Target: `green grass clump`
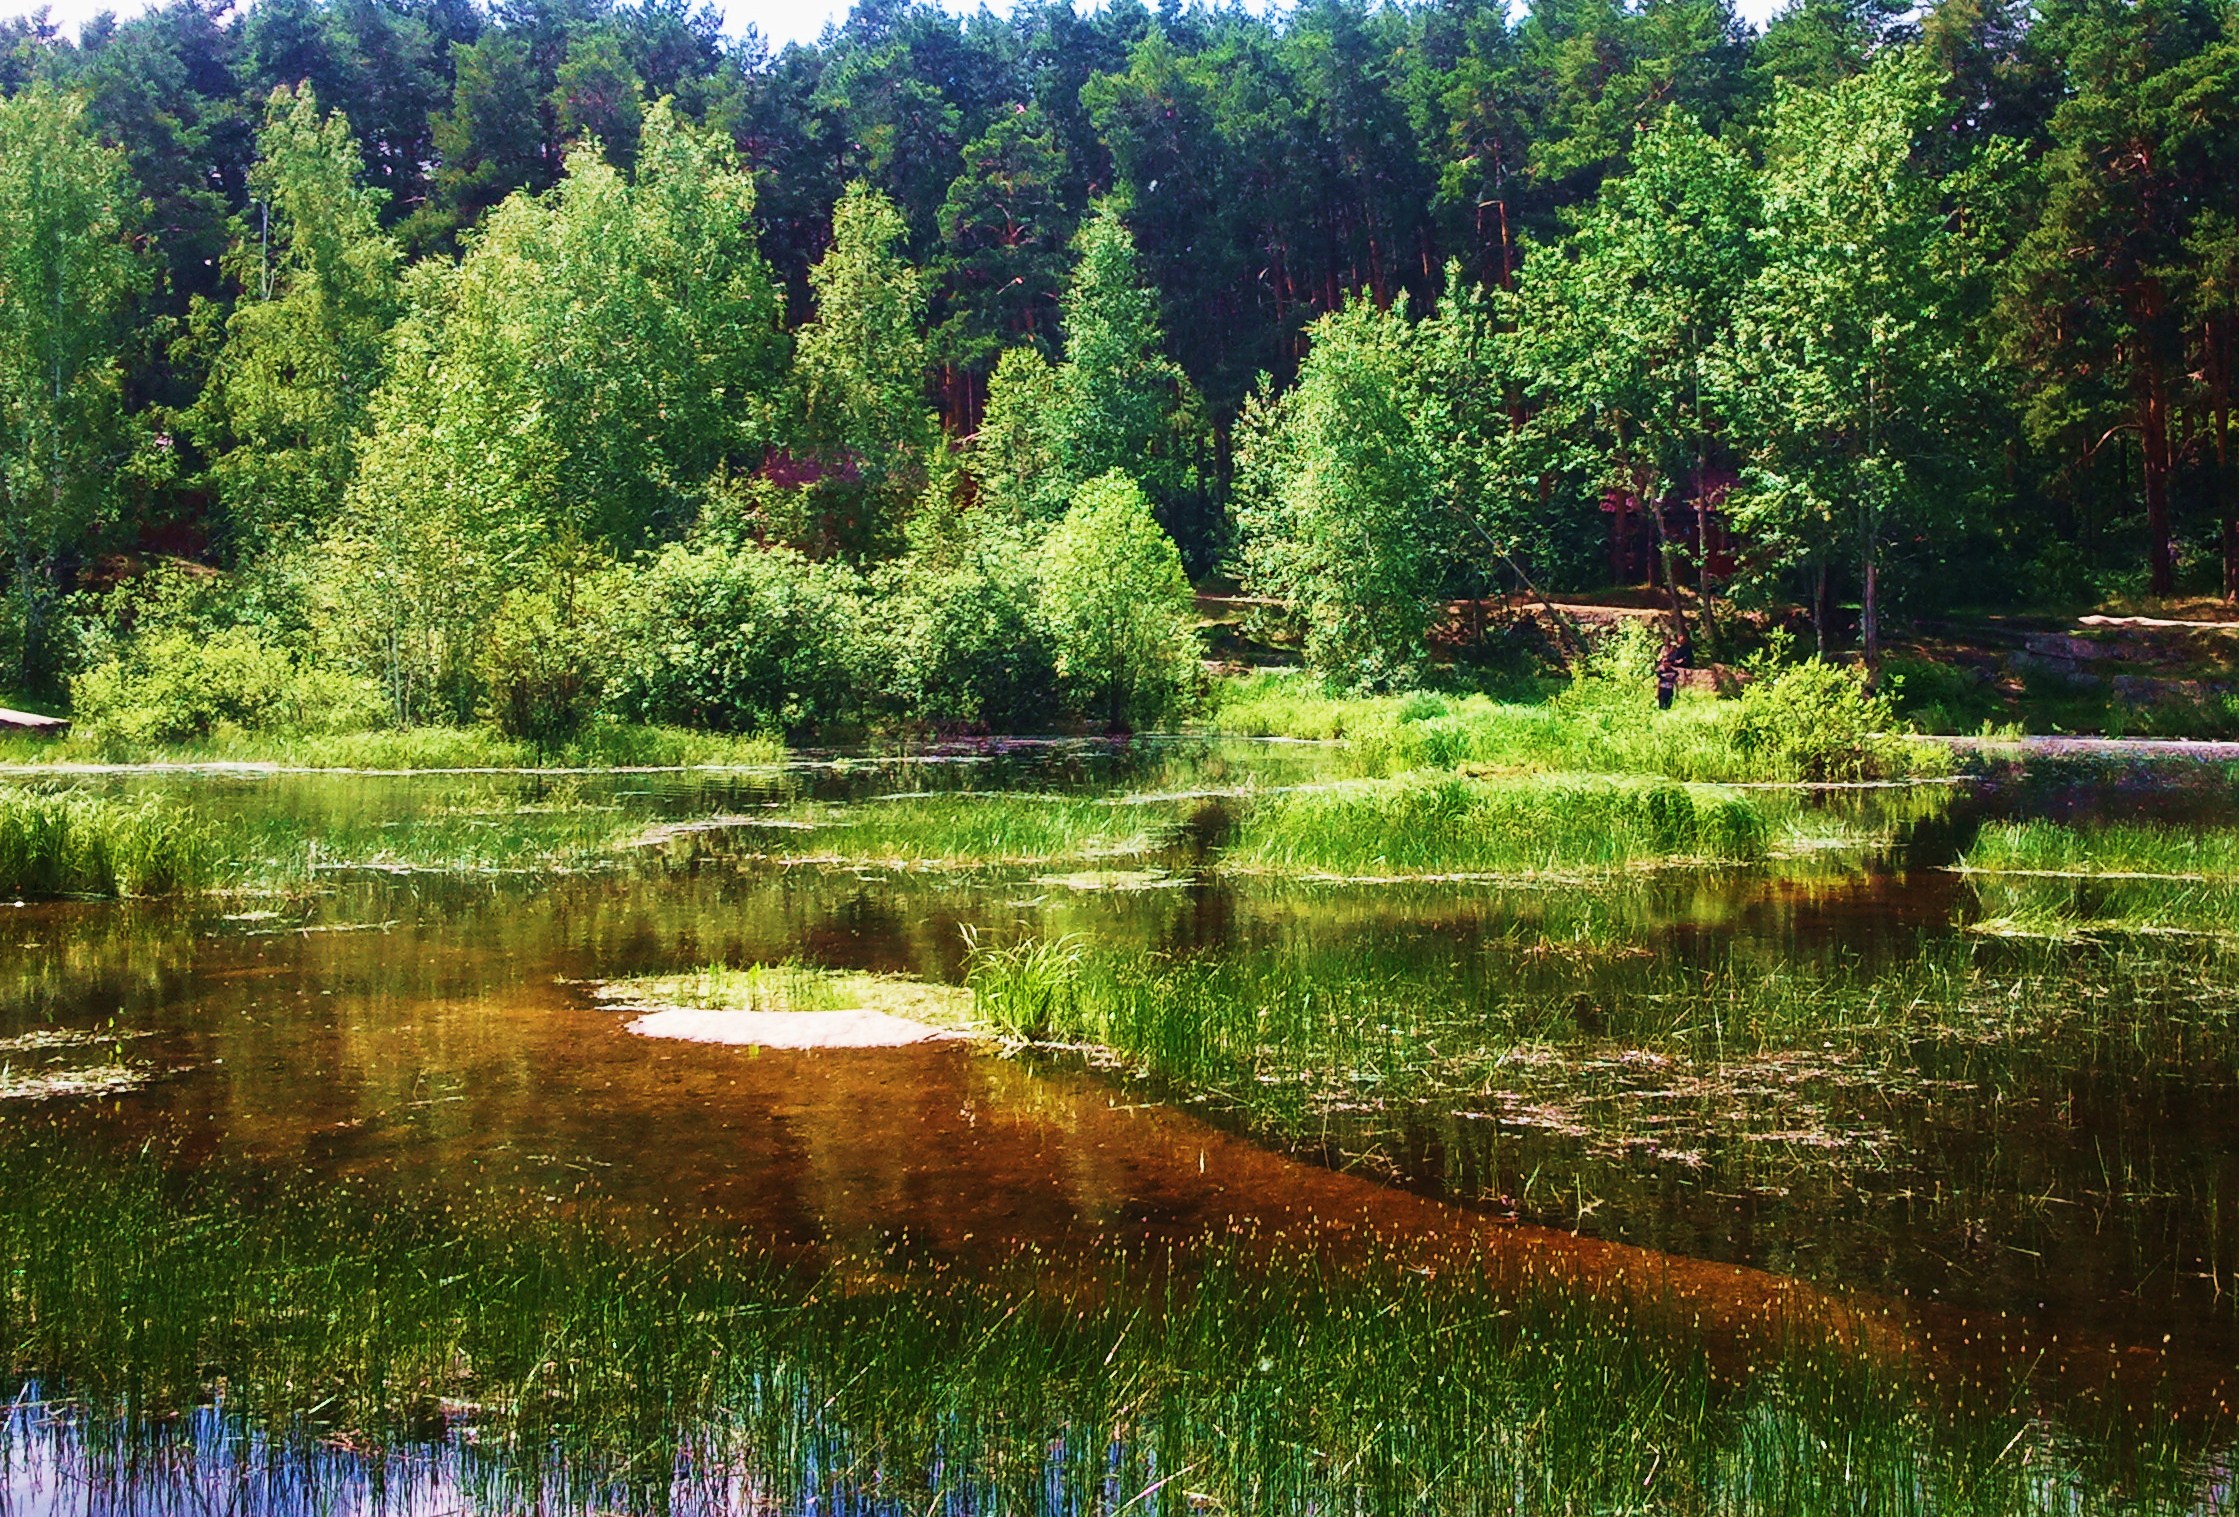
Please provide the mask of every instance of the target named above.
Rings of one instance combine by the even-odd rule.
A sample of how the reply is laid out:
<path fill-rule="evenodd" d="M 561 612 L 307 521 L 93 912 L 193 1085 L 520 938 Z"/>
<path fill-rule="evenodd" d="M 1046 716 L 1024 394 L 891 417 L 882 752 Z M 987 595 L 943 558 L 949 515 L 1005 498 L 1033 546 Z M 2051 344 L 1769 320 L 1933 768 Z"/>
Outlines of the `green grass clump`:
<path fill-rule="evenodd" d="M 202 888 L 212 877 L 214 860 L 209 831 L 191 811 L 152 797 L 124 801 L 72 791 L 51 792 L 22 786 L 0 786 L 0 892 L 21 895 L 149 896 L 182 893 Z"/>
<path fill-rule="evenodd" d="M 732 735 L 626 723 L 596 723 L 562 744 L 542 746 L 502 735 L 491 727 L 379 728 L 340 732 L 251 731 L 222 725 L 204 737 L 177 741 L 138 741 L 121 738 L 112 730 L 91 730 L 61 739 L 19 736 L 0 739 L 0 762 L 18 765 L 106 763 L 257 763 L 289 768 L 384 771 L 428 771 L 493 769 L 751 767 L 783 763 L 787 754 L 781 739 L 766 735 Z"/>
<path fill-rule="evenodd" d="M 344 1449 L 410 1454 L 493 1510 L 659 1510 L 714 1506 L 733 1480 L 774 1508 L 1167 1511 L 1158 1496 L 1179 1484 L 1193 1508 L 1226 1511 L 1870 1511 L 2004 1514 L 2069 1510 L 2120 1494 L 2139 1509 L 2188 1509 L 2212 1480 L 2210 1436 L 2186 1422 L 2062 1421 L 2000 1383 L 1941 1398 L 1922 1364 L 1886 1359 L 1768 1319 L 1753 1354 L 1717 1365 L 1682 1313 L 1653 1293 L 1586 1295 L 1526 1259 L 1463 1253 L 1464 1267 L 1424 1269 L 1412 1244 L 1228 1244 L 1154 1261 L 1121 1250 L 964 1268 L 884 1256 L 804 1275 L 737 1241 L 498 1204 L 471 1217 L 356 1185 L 311 1192 L 167 1175 L 152 1162 L 17 1138 L 0 1148 L 0 1337 L 11 1367 L 72 1412 L 39 1421 L 47 1436 L 128 1457 L 136 1478 L 197 1476 L 181 1414 L 223 1392 L 223 1427 L 270 1441 L 264 1480 L 304 1480 L 303 1507 L 353 1474 Z"/>
<path fill-rule="evenodd" d="M 2227 934 L 2239 932 L 2239 829 L 2122 823 L 2085 827 L 2039 820 L 1984 825 L 1963 859 L 1982 905 L 1981 931 L 2060 937 L 2092 932 L 2163 931 Z"/>
<path fill-rule="evenodd" d="M 1941 776 L 1951 769 L 1945 750 L 1891 735 L 1902 727 L 1888 703 L 1863 694 L 1852 673 L 1813 662 L 1762 676 L 1736 701 L 1686 694 L 1668 712 L 1655 709 L 1648 657 L 1623 642 L 1549 699 L 1531 704 L 1427 692 L 1375 697 L 1335 696 L 1306 674 L 1265 672 L 1224 683 L 1209 721 L 1212 730 L 1233 735 L 1344 741 L 1367 772 L 1472 766 L 1545 771 L 1658 776 L 1698 782 L 1835 782 Z"/>
<path fill-rule="evenodd" d="M 1265 797 L 1246 813 L 1223 862 L 1238 869 L 1373 876 L 1455 873 L 1531 873 L 1602 869 L 1673 859 L 1753 860 L 1765 854 L 1770 830 L 1762 811 L 1745 797 L 1704 787 L 1564 778 L 1473 779 L 1451 775 L 1417 774 Z"/>
<path fill-rule="evenodd" d="M 1144 857 L 1171 845 L 1179 819 L 1177 805 L 1155 800 L 1135 804 L 1130 798 L 1017 792 L 904 795 L 843 805 L 818 803 L 749 819 L 750 824 L 718 835 L 741 851 L 770 858 L 848 864 L 959 868 L 1036 865 Z"/>

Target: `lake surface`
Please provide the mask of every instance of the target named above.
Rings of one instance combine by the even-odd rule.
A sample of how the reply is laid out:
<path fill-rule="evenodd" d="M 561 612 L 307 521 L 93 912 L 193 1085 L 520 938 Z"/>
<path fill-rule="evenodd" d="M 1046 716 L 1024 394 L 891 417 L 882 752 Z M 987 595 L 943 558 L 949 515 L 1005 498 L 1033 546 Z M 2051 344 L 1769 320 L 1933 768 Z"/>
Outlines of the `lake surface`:
<path fill-rule="evenodd" d="M 1950 869 L 1986 817 L 2239 826 L 2222 771 L 2040 772 L 1921 792 L 1824 793 L 1808 804 L 1872 823 L 1887 841 L 1737 867 L 1632 871 L 1596 880 L 1349 884 L 1227 875 L 1217 867 L 1223 814 L 1249 786 L 1313 783 L 1341 758 L 1302 745 L 1146 745 L 1125 752 L 1078 744 L 902 762 L 819 762 L 758 774 L 375 776 L 212 774 L 88 777 L 89 787 L 164 790 L 215 816 L 309 841 L 311 889 L 164 903 L 0 902 L 0 1121 L 103 1153 L 162 1147 L 177 1165 L 355 1182 L 471 1207 L 496 1198 L 652 1228 L 689 1218 L 818 1268 L 987 1267 L 1018 1252 L 1179 1243 L 1243 1229 L 1373 1226 L 1384 1234 L 1561 1252 L 1583 1280 L 1654 1264 L 1709 1298 L 1797 1288 L 1932 1323 L 1995 1318 L 2018 1355 L 2057 1339 L 2149 1354 L 2198 1387 L 2239 1361 L 2239 1035 L 2239 961 L 2208 938 L 2087 933 L 2056 941 L 1983 932 L 1986 883 Z M 1397 1078 L 1375 1069 L 1300 1071 L 1271 1049 L 1257 1083 L 1301 1082 L 1296 1100 L 1207 1090 L 1064 1050 L 1006 1054 L 964 1043 L 803 1052 L 646 1040 L 591 996 L 594 981 L 709 966 L 789 962 L 962 982 L 973 936 L 1067 940 L 1164 966 L 1278 964 L 1288 976 L 1388 974 L 1399 994 L 1470 1007 L 1527 998 L 1553 1009 L 1544 1035 L 1514 1056 Z M 1206 791 L 1148 872 L 790 866 L 755 856 L 751 828 L 690 826 L 810 799 L 870 808 L 931 792 L 1191 790 Z M 564 868 L 404 869 L 379 840 L 419 826 L 533 830 L 555 816 L 643 834 L 646 845 Z M 1881 1007 L 1949 997 L 1941 1032 L 1723 1043 L 1719 1019 L 1774 983 Z M 91 1506 L 100 1482 L 51 1452 L 12 1468 L 16 1507 Z M 180 1493 L 160 1484 L 116 1500 L 161 1507 Z"/>

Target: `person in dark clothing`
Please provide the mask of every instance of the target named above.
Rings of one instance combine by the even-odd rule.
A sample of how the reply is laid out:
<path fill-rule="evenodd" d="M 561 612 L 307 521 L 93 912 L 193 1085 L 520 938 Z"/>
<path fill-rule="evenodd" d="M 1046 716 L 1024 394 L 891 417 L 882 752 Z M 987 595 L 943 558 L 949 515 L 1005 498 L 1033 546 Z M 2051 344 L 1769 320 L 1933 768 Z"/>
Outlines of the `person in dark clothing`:
<path fill-rule="evenodd" d="M 1682 644 L 1668 641 L 1662 647 L 1655 664 L 1658 710 L 1668 710 L 1673 703 L 1682 660 Z"/>

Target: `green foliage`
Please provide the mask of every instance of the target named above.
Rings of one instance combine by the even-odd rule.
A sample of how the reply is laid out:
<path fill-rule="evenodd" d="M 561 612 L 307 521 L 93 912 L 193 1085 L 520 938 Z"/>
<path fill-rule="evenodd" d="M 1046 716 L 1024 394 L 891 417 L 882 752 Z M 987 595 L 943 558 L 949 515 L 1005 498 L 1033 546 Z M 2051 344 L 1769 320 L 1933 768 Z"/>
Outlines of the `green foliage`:
<path fill-rule="evenodd" d="M 550 749 L 578 735 L 597 709 L 605 693 L 611 654 L 607 625 L 613 611 L 604 601 L 611 583 L 599 577 L 582 575 L 571 568 L 553 575 L 548 583 L 508 593 L 493 618 L 482 654 L 481 675 L 490 719 L 500 734 Z"/>
<path fill-rule="evenodd" d="M 362 184 L 363 160 L 349 123 L 338 113 L 322 115 L 311 88 L 276 90 L 267 105 L 251 187 L 254 203 L 228 257 L 243 296 L 221 323 L 212 304 L 196 310 L 203 341 L 215 349 L 205 390 L 185 420 L 207 454 L 236 556 L 244 557 L 291 536 L 319 534 L 333 521 L 356 466 L 358 440 L 388 359 L 387 333 L 398 312 L 398 246 L 380 225 L 386 196 Z"/>
<path fill-rule="evenodd" d="M 377 724 L 384 714 L 380 691 L 371 682 L 301 658 L 267 642 L 255 630 L 241 626 L 206 632 L 161 626 L 132 636 L 112 658 L 77 675 L 71 682 L 72 711 L 80 733 L 106 751 L 124 755 L 213 737 L 226 731 L 293 735 L 357 730 Z"/>
<path fill-rule="evenodd" d="M 1848 781 L 1883 778 L 1902 772 L 1905 766 L 1895 734 L 1901 727 L 1890 698 L 1869 692 L 1857 672 L 1813 659 L 1751 681 L 1741 696 L 1734 738 L 1740 750 L 1778 773 L 1807 781 Z"/>
<path fill-rule="evenodd" d="M 881 692 L 898 715 L 940 728 L 1026 733 L 1054 726 L 1059 709 L 1056 655 L 1038 596 L 1041 567 L 1036 538 L 1000 511 L 984 507 L 960 513 L 937 493 L 929 495 L 912 525 L 910 552 L 874 575 L 870 611 L 882 657 Z"/>
<path fill-rule="evenodd" d="M 584 148 L 571 155 L 569 177 L 547 197 L 515 197 L 494 213 L 459 266 L 416 265 L 391 373 L 374 404 L 374 426 L 333 553 L 333 612 L 355 634 L 354 661 L 386 683 L 399 721 L 468 717 L 480 702 L 476 669 L 487 624 L 520 571 L 562 540 L 630 547 L 687 525 L 698 493 L 718 469 L 761 456 L 777 377 L 776 293 L 752 240 L 752 184 L 730 147 L 657 106 L 648 114 L 635 176 L 629 180 Z"/>
<path fill-rule="evenodd" d="M 83 99 L 41 84 L 0 99 L 0 407 L 0 551 L 5 551 L 12 646 L 4 650 L 17 682 L 40 686 L 55 674 L 54 622 L 66 560 L 86 551 L 109 527 L 127 474 L 160 466 L 157 459 L 134 457 L 138 438 L 124 405 L 125 316 L 146 280 L 131 243 L 140 219 L 121 153 L 97 139 Z"/>
<path fill-rule="evenodd" d="M 1560 779 L 1476 780 L 1449 774 L 1422 773 L 1331 789 L 1298 791 L 1261 800 L 1244 818 L 1224 860 L 1235 868 L 1314 874 L 1392 876 L 1489 873 L 1534 873 L 1623 867 L 1676 858 L 1747 860 L 1763 857 L 1771 830 L 1761 811 L 1739 795 L 1666 783 L 1648 785 Z"/>
<path fill-rule="evenodd" d="M 835 541 L 855 552 L 890 546 L 902 513 L 924 486 L 939 439 L 939 426 L 924 400 L 926 298 L 921 274 L 896 249 L 907 228 L 890 200 L 857 181 L 845 192 L 833 213 L 833 244 L 809 274 L 816 316 L 797 332 L 793 374 L 804 406 L 803 437 L 810 452 L 831 472 L 811 489 L 827 498 L 818 509 Z"/>
<path fill-rule="evenodd" d="M 1075 238 L 1076 265 L 1063 301 L 1065 355 L 1055 377 L 1061 420 L 1055 448 L 1066 478 L 1082 484 L 1116 470 L 1129 472 L 1155 500 L 1169 502 L 1195 487 L 1200 428 L 1194 391 L 1179 366 L 1166 356 L 1155 295 L 1147 286 L 1134 240 L 1116 209 L 1106 204 L 1095 211 Z"/>
<path fill-rule="evenodd" d="M 630 719 L 705 728 L 720 732 L 802 732 L 839 719 L 855 711 L 865 642 L 857 579 L 843 566 L 812 561 L 792 549 L 673 545 L 615 581 L 614 656 L 610 705 Z"/>
<path fill-rule="evenodd" d="M 1057 671 L 1080 711 L 1116 730 L 1157 723 L 1182 713 L 1195 697 L 1201 656 L 1194 626 L 1194 600 L 1175 545 L 1153 517 L 1141 488 L 1116 470 L 1081 487 L 1063 519 L 1053 527 L 1043 549 L 1040 610 L 1053 638 Z"/>
<path fill-rule="evenodd" d="M 1062 514 L 1066 501 L 1066 474 L 1060 458 L 1061 412 L 1056 369 L 1030 346 L 1005 349 L 995 367 L 980 428 L 972 439 L 965 461 L 987 505 L 1021 519 L 1046 520 Z"/>
<path fill-rule="evenodd" d="M 1963 499 L 1977 458 L 1969 430 L 1982 416 L 1983 361 L 1969 315 L 1983 266 L 1962 219 L 1952 215 L 1958 193 L 1930 152 L 1942 89 L 1931 60 L 1916 50 L 1885 54 L 1867 73 L 1817 92 L 1789 92 L 1775 113 L 1763 186 L 1762 264 L 1751 277 L 1713 368 L 1716 383 L 1754 440 L 1748 486 L 1733 502 L 1738 521 L 1771 550 L 1793 562 L 1819 563 L 1846 547 L 1859 567 L 1866 661 L 1879 666 L 1880 575 L 1892 539 L 1928 525 Z"/>
<path fill-rule="evenodd" d="M 1280 600 L 1304 625 L 1307 663 L 1337 686 L 1370 691 L 1412 681 L 1428 656 L 1424 637 L 1436 613 L 1452 536 L 1439 497 L 1435 464 L 1417 429 L 1423 412 L 1420 343 L 1403 307 L 1387 311 L 1358 299 L 1312 328 L 1313 344 L 1296 386 L 1278 399 L 1256 398 L 1239 424 L 1236 501 L 1240 567 L 1248 590 Z"/>
<path fill-rule="evenodd" d="M 0 786 L 0 891 L 22 896 L 71 894 L 149 896 L 184 893 L 201 888 L 213 873 L 213 848 L 207 830 L 191 812 L 153 797 L 127 802 L 72 791 L 50 792 L 14 785 Z"/>

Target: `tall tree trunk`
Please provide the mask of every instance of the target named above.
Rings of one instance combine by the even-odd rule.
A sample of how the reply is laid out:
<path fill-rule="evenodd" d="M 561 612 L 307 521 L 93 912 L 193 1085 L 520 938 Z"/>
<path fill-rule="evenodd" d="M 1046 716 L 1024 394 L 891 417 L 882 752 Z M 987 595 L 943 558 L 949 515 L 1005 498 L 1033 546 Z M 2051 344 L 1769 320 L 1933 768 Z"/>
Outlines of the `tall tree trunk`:
<path fill-rule="evenodd" d="M 2220 515 L 2224 597 L 2227 602 L 2239 602 L 2239 481 L 2233 478 L 2230 452 L 2231 374 L 2233 313 L 2211 317 L 2205 326 L 2206 367 L 2211 389 L 2212 436 L 2215 462 L 2215 491 Z"/>
<path fill-rule="evenodd" d="M 1875 535 L 1870 529 L 1865 540 L 1862 564 L 1861 643 L 1869 690 L 1878 687 L 1882 653 L 1879 620 L 1878 589 L 1878 546 Z"/>
<path fill-rule="evenodd" d="M 1827 649 L 1828 579 L 1827 562 L 1821 557 L 1814 565 L 1812 616 L 1815 641 L 1815 656 L 1824 658 Z"/>
<path fill-rule="evenodd" d="M 2145 365 L 2139 399 L 2143 488 L 2148 519 L 2150 588 L 2155 596 L 2167 596 L 2174 591 L 2174 559 L 2168 495 L 2171 455 L 2166 380 L 2158 363 Z"/>

